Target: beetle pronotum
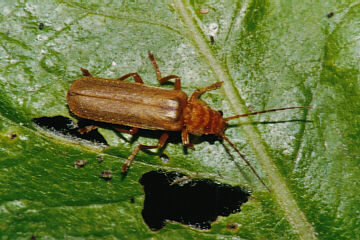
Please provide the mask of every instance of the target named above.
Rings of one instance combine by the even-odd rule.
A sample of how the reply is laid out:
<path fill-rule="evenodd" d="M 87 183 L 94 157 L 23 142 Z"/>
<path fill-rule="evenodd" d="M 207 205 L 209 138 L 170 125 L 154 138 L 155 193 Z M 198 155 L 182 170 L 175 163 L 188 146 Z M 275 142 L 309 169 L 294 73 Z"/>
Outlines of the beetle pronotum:
<path fill-rule="evenodd" d="M 238 118 L 262 113 L 299 108 L 311 108 L 309 107 L 292 107 L 273 109 L 239 115 L 223 118 L 221 111 L 213 110 L 204 102 L 199 99 L 202 94 L 208 91 L 216 89 L 221 86 L 222 82 L 218 82 L 207 87 L 196 90 L 189 98 L 181 89 L 181 82 L 180 77 L 173 75 L 162 77 L 154 56 L 151 52 L 147 52 L 155 70 L 158 81 L 162 84 L 171 79 L 175 79 L 174 90 L 170 90 L 161 88 L 144 85 L 142 80 L 138 73 L 129 73 L 115 80 L 95 77 L 90 74 L 88 70 L 81 68 L 84 76 L 74 81 L 69 89 L 66 97 L 70 110 L 77 116 L 88 119 L 97 121 L 128 126 L 132 128 L 129 130 L 116 127 L 117 130 L 126 133 L 133 134 L 137 133 L 139 128 L 154 130 L 164 130 L 157 145 L 149 146 L 140 144 L 135 148 L 122 167 L 122 171 L 126 172 L 139 151 L 143 149 L 148 149 L 161 148 L 166 142 L 169 136 L 168 131 L 181 131 L 181 137 L 183 145 L 192 148 L 194 148 L 189 139 L 189 133 L 198 136 L 212 134 L 218 136 L 226 141 L 240 156 L 246 163 L 262 184 L 269 190 L 258 174 L 245 157 L 224 134 L 228 121 Z M 135 83 L 122 81 L 133 76 Z M 86 132 L 96 128 L 96 126 L 91 126 L 82 131 Z"/>

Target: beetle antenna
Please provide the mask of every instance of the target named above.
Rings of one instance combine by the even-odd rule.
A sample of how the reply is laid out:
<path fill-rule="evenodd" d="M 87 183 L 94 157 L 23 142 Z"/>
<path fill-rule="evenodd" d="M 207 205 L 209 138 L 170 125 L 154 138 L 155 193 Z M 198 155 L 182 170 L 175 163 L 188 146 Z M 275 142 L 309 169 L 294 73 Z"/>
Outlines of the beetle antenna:
<path fill-rule="evenodd" d="M 230 120 L 242 117 L 246 117 L 247 116 L 260 114 L 270 112 L 285 110 L 292 109 L 298 109 L 296 108 L 305 109 L 312 109 L 312 107 L 308 106 L 301 106 L 297 107 L 293 107 L 281 108 L 265 110 L 257 112 L 250 113 L 238 115 L 232 116 L 233 117 L 224 118 L 224 121 L 227 122 Z"/>
<path fill-rule="evenodd" d="M 271 191 L 264 182 L 254 168 L 251 164 L 246 158 L 234 145 L 225 135 L 221 134 L 221 137 L 226 140 L 229 144 L 240 156 L 250 168 L 254 174 L 255 174 L 258 179 L 268 191 L 269 192 L 271 193 Z"/>

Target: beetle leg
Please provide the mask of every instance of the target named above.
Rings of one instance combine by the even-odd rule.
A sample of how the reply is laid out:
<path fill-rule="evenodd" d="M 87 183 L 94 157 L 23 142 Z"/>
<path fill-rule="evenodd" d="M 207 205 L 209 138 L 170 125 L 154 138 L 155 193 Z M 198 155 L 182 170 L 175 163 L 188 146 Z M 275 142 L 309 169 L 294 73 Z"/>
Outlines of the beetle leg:
<path fill-rule="evenodd" d="M 138 73 L 129 73 L 117 79 L 118 80 L 122 81 L 132 76 L 134 78 L 135 82 L 143 84 L 143 80 L 142 79 Z"/>
<path fill-rule="evenodd" d="M 132 128 L 128 130 L 129 129 L 125 129 L 118 127 L 114 127 L 115 130 L 125 133 L 133 135 L 137 133 L 139 129 L 140 128 L 132 127 Z"/>
<path fill-rule="evenodd" d="M 187 131 L 185 127 L 183 130 L 182 128 L 181 138 L 182 136 L 182 143 L 183 145 L 192 149 L 195 149 L 193 144 L 190 143 L 188 131 Z"/>
<path fill-rule="evenodd" d="M 171 79 L 175 79 L 174 90 L 181 90 L 181 81 L 180 77 L 179 77 L 175 75 L 171 75 L 164 77 L 160 79 L 157 80 L 161 83 L 159 84 L 162 84 L 166 82 Z"/>
<path fill-rule="evenodd" d="M 170 135 L 166 132 L 164 132 L 160 137 L 160 138 L 157 145 L 150 146 L 144 145 L 142 145 L 142 144 L 135 147 L 134 151 L 132 153 L 125 162 L 123 166 L 122 167 L 122 171 L 123 173 L 126 172 L 129 167 L 137 154 L 140 150 L 144 149 L 148 149 L 161 148 L 166 142 L 169 136 Z"/>
<path fill-rule="evenodd" d="M 181 81 L 180 77 L 179 77 L 175 75 L 171 75 L 164 77 L 161 76 L 161 73 L 158 66 L 154 56 L 149 50 L 148 53 L 150 60 L 152 63 L 155 69 L 157 78 L 161 85 L 162 84 L 166 82 L 171 79 L 175 79 L 175 84 L 174 89 L 176 90 L 180 90 L 181 88 Z"/>
<path fill-rule="evenodd" d="M 160 82 L 160 79 L 162 79 L 160 71 L 154 56 L 149 50 L 148 52 L 149 58 L 153 65 L 155 69 L 157 78 Z"/>
<path fill-rule="evenodd" d="M 93 77 L 91 73 L 86 69 L 85 68 L 81 68 L 81 69 L 83 76 L 88 76 Z"/>
<path fill-rule="evenodd" d="M 194 100 L 197 98 L 198 98 L 204 93 L 207 91 L 214 90 L 218 88 L 222 85 L 223 82 L 218 82 L 216 83 L 211 85 L 204 88 L 199 89 L 194 92 L 191 96 L 189 101 Z"/>
<path fill-rule="evenodd" d="M 175 81 L 174 90 L 181 90 L 181 82 L 180 78 L 176 78 Z"/>
<path fill-rule="evenodd" d="M 94 125 L 89 125 L 87 126 L 86 126 L 82 128 L 77 129 L 77 130 L 80 134 L 84 134 L 89 133 L 89 132 L 98 128 L 99 128 L 98 126 Z"/>

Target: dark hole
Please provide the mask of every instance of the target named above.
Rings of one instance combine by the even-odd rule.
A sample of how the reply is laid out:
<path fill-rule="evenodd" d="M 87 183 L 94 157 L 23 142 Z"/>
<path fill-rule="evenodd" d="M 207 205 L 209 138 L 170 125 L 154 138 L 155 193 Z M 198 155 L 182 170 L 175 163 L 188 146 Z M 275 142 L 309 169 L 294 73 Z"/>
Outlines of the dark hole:
<path fill-rule="evenodd" d="M 213 44 L 215 41 L 214 36 L 210 35 L 210 42 Z"/>
<path fill-rule="evenodd" d="M 234 187 L 230 185 L 221 183 L 208 179 L 192 179 L 186 175 L 178 172 L 167 172 L 163 170 L 147 172 L 141 177 L 140 182 L 144 187 L 145 195 L 144 207 L 142 211 L 142 215 L 145 222 L 152 231 L 158 230 L 165 226 L 166 220 L 174 221 L 200 229 L 211 229 L 211 223 L 219 216 L 227 216 L 232 213 L 240 212 L 240 208 L 242 204 L 248 201 L 250 193 L 240 187 Z"/>
<path fill-rule="evenodd" d="M 135 203 L 135 198 L 133 197 L 130 198 L 130 203 L 133 203 L 131 204 Z"/>
<path fill-rule="evenodd" d="M 334 16 L 334 12 L 331 12 L 327 14 L 327 17 L 330 18 L 333 16 Z"/>
<path fill-rule="evenodd" d="M 74 123 L 71 119 L 61 116 L 55 116 L 53 117 L 47 117 L 33 118 L 33 122 L 44 129 L 52 131 L 68 136 L 72 136 L 78 138 L 84 139 L 96 143 L 101 143 L 107 145 L 106 141 L 103 137 L 97 130 L 93 130 L 87 133 L 81 134 L 78 130 L 90 124 L 86 121 L 79 121 L 78 124 Z"/>

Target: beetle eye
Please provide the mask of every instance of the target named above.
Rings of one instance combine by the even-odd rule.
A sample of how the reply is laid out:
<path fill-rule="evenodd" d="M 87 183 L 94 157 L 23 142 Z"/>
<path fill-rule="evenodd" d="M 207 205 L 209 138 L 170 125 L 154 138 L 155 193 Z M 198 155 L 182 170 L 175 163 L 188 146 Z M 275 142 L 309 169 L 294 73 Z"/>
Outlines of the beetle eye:
<path fill-rule="evenodd" d="M 221 111 L 218 111 L 222 117 L 223 115 L 223 111 L 219 110 Z"/>

